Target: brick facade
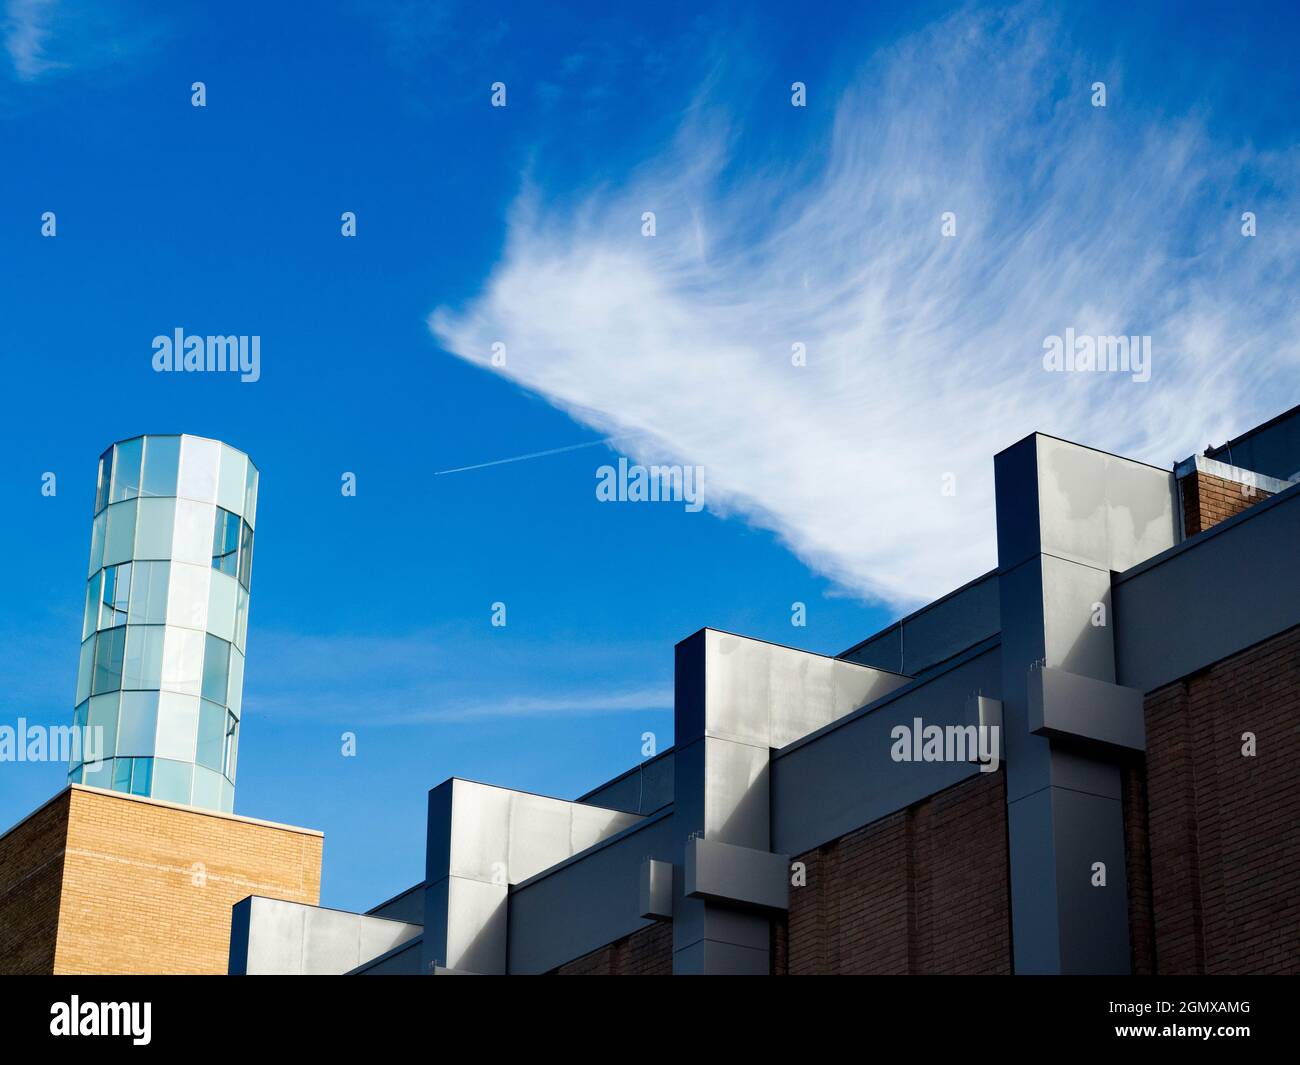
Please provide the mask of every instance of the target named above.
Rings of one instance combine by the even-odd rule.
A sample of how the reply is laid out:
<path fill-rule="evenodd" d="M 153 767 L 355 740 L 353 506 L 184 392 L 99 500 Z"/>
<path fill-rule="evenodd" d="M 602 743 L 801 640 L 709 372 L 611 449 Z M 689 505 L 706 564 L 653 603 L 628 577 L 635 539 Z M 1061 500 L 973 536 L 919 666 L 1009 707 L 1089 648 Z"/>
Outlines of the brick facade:
<path fill-rule="evenodd" d="M 1229 518 L 1270 497 L 1272 493 L 1237 482 L 1204 473 L 1198 470 L 1179 481 L 1182 496 L 1184 536 L 1193 536 Z"/>
<path fill-rule="evenodd" d="M 670 923 L 656 923 L 552 970 L 549 975 L 672 975 L 672 927 Z"/>
<path fill-rule="evenodd" d="M 794 859 L 806 863 L 807 886 L 792 888 L 788 920 L 773 931 L 773 967 L 776 974 L 947 973 L 1010 973 L 1011 959 L 1005 784 L 1002 773 L 981 774 Z"/>
<path fill-rule="evenodd" d="M 1126 829 L 1131 875 L 1130 902 L 1135 971 L 1167 974 L 1300 972 L 1300 790 L 1296 786 L 1300 756 L 1300 630 L 1299 626 L 1148 695 L 1146 702 L 1147 752 L 1145 772 L 1131 771 L 1126 781 Z M 1256 755 L 1242 754 L 1245 732 L 1255 735 Z"/>
<path fill-rule="evenodd" d="M 74 785 L 0 840 L 0 972 L 219 974 L 227 971 L 232 904 L 251 894 L 311 904 L 318 904 L 323 837 L 315 832 Z"/>
<path fill-rule="evenodd" d="M 65 792 L 34 812 L 0 838 L 0 974 L 13 975 L 49 974 L 53 973 L 63 871 L 69 792 Z"/>

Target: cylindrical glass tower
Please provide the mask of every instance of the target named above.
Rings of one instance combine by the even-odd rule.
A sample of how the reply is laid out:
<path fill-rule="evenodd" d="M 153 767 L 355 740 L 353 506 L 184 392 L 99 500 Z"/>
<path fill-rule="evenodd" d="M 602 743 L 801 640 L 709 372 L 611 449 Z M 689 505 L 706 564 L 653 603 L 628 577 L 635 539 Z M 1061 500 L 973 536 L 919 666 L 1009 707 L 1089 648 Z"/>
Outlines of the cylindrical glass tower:
<path fill-rule="evenodd" d="M 148 435 L 116 443 L 100 457 L 74 719 L 78 727 L 99 728 L 100 745 L 88 734 L 82 747 L 88 759 L 98 752 L 99 760 L 71 765 L 69 781 L 205 808 L 232 812 L 242 691 L 258 473 L 246 454 L 217 441 L 201 437 Z"/>

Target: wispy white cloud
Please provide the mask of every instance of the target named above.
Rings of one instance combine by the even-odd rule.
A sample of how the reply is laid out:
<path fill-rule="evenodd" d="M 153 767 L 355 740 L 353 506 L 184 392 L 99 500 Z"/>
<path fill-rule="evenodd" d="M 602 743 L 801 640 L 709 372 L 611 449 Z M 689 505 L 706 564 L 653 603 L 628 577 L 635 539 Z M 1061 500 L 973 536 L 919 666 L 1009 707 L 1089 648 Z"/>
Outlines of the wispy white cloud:
<path fill-rule="evenodd" d="M 58 69 L 66 65 L 49 58 L 45 51 L 51 35 L 51 22 L 57 11 L 59 0 L 7 0 L 4 27 L 5 47 L 16 75 L 20 80 L 31 81 L 50 71 Z"/>
<path fill-rule="evenodd" d="M 670 666 L 668 657 L 652 658 L 645 646 L 583 645 L 560 634 L 552 641 L 513 643 L 506 637 L 472 637 L 459 632 L 430 631 L 382 635 L 259 633 L 251 652 L 244 706 L 259 716 L 335 722 L 348 726 L 397 726 L 548 717 L 581 717 L 633 712 L 668 711 L 674 706 L 670 679 L 647 677 L 658 661 L 666 673 Z M 630 685 L 620 678 L 635 669 L 639 682 Z M 585 679 L 579 688 L 572 680 L 575 673 Z"/>
<path fill-rule="evenodd" d="M 963 13 L 876 54 L 839 99 L 828 136 L 797 161 L 738 159 L 742 138 L 726 114 L 700 103 L 667 151 L 644 168 L 575 202 L 525 189 L 513 210 L 503 257 L 469 306 L 435 310 L 429 325 L 448 351 L 487 368 L 495 340 L 511 351 L 505 374 L 605 434 L 640 433 L 636 456 L 702 464 L 708 471 L 709 508 L 772 529 L 806 562 L 857 594 L 904 606 L 951 589 L 994 563 L 993 453 L 1038 429 L 1164 465 L 1278 412 L 1300 381 L 1294 188 L 1297 161 L 1215 141 L 1198 115 L 1145 117 L 1124 105 L 1122 65 L 1107 70 L 1109 107 L 1092 108 L 1089 86 L 1099 73 L 1071 53 L 1068 40 L 1026 8 L 1003 13 Z M 1042 367 L 1043 339 L 1072 327 L 1079 333 L 1153 336 L 1153 374 L 1145 385 L 1124 376 L 1047 374 Z M 1259 237 L 1239 234 L 1245 209 L 1260 215 Z M 658 236 L 641 237 L 641 215 L 656 211 Z M 940 215 L 956 214 L 957 236 L 941 237 Z M 791 366 L 793 343 L 807 345 L 807 367 Z M 955 476 L 956 495 L 942 494 L 947 474 Z"/>
<path fill-rule="evenodd" d="M 135 69 L 134 61 L 170 31 L 171 12 L 147 8 L 132 0 L 6 0 L 0 28 L 12 78 L 21 83 L 43 83 L 72 73 L 113 68 L 128 72 Z"/>

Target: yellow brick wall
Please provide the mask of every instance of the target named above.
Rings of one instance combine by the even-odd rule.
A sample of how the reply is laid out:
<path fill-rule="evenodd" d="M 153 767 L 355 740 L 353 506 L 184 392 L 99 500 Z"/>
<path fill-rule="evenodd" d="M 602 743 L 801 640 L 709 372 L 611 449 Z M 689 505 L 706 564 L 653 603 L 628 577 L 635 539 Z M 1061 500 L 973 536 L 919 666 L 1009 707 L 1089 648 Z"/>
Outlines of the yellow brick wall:
<path fill-rule="evenodd" d="M 252 894 L 316 905 L 319 901 L 323 837 L 317 832 L 74 786 L 70 795 L 54 972 L 62 974 L 222 974 L 227 971 L 231 906 Z"/>

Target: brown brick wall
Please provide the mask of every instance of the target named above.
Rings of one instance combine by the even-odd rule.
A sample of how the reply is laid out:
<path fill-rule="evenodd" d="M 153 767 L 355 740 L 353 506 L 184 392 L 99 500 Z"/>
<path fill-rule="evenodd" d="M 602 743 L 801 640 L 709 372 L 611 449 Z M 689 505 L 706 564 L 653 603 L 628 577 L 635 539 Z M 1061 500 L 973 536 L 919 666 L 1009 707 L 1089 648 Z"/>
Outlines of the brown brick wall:
<path fill-rule="evenodd" d="M 1149 695 L 1146 701 L 1147 753 L 1144 782 L 1136 772 L 1126 781 L 1126 814 L 1130 868 L 1137 864 L 1138 889 L 1130 891 L 1135 948 L 1135 969 L 1163 973 L 1300 973 L 1300 699 L 1300 630 L 1299 626 Z M 1242 756 L 1244 732 L 1256 735 L 1256 757 Z M 1145 849 L 1150 855 L 1144 869 L 1139 858 Z"/>
<path fill-rule="evenodd" d="M 53 971 L 63 869 L 63 858 L 70 793 L 65 792 L 35 812 L 0 838 L 0 975 L 48 974 Z"/>
<path fill-rule="evenodd" d="M 553 970 L 550 975 L 672 975 L 672 924 L 661 922 L 647 927 Z"/>
<path fill-rule="evenodd" d="M 24 852 L 29 882 L 0 897 L 0 928 L 35 928 L 34 942 L 43 944 L 58 938 L 40 959 L 0 959 L 0 971 L 15 971 L 22 965 L 41 972 L 89 974 L 219 974 L 227 971 L 231 905 L 252 894 L 312 904 L 318 903 L 323 839 L 318 833 L 74 786 L 47 808 L 61 811 L 62 830 L 38 847 L 24 846 L 24 839 L 40 834 L 31 826 L 47 812 L 43 811 L 0 840 L 0 855 L 11 849 Z"/>
<path fill-rule="evenodd" d="M 1182 494 L 1184 526 L 1184 535 L 1190 536 L 1205 530 L 1247 509 L 1254 504 L 1270 497 L 1271 493 L 1198 471 L 1179 481 Z"/>
<path fill-rule="evenodd" d="M 1005 792 L 1003 773 L 978 775 L 905 810 L 867 825 L 793 860 L 806 863 L 807 886 L 792 888 L 788 921 L 773 932 L 773 968 L 777 974 L 940 973 L 1010 973 L 1011 967 Z"/>

